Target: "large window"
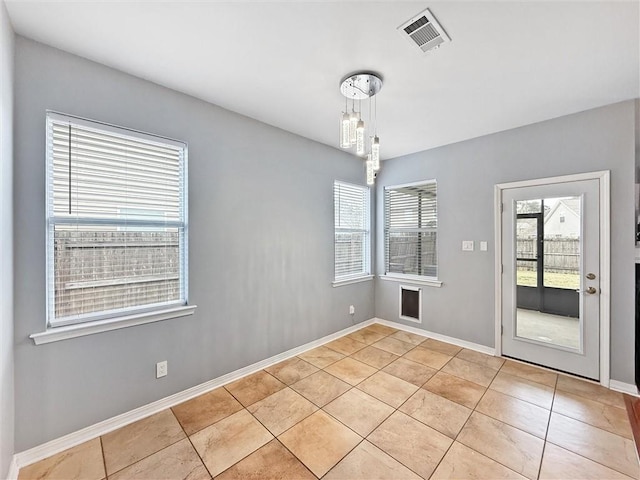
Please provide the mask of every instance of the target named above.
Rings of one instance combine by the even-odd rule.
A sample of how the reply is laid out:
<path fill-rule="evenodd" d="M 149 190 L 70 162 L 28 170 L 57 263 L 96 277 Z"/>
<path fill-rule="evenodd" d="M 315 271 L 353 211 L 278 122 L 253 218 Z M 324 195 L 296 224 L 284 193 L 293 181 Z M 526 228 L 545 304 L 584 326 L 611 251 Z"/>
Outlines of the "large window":
<path fill-rule="evenodd" d="M 56 326 L 162 310 L 187 303 L 187 149 L 184 143 L 59 114 L 47 113 L 47 224 L 48 326 Z"/>
<path fill-rule="evenodd" d="M 353 279 L 370 275 L 370 260 L 369 199 L 370 193 L 367 187 L 349 184 L 335 181 L 334 186 L 335 250 L 335 278 L 336 282 Z"/>
<path fill-rule="evenodd" d="M 400 274 L 432 278 L 436 279 L 438 275 L 437 258 L 437 193 L 435 180 L 414 184 L 389 187 L 384 188 L 384 199 L 385 221 L 384 225 L 385 245 L 385 274 Z"/>

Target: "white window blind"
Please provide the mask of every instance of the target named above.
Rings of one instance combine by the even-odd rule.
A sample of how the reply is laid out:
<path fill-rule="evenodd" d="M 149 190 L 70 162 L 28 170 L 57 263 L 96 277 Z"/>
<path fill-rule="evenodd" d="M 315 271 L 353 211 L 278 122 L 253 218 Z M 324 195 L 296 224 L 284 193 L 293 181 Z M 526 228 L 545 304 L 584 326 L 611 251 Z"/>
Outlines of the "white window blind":
<path fill-rule="evenodd" d="M 50 112 L 47 116 L 47 220 L 48 323 L 51 327 L 159 309 L 187 303 L 187 182 L 187 149 L 184 143 Z"/>
<path fill-rule="evenodd" d="M 392 187 L 385 187 L 384 195 L 385 217 L 384 231 L 385 235 L 385 255 L 386 273 L 396 273 L 437 278 L 437 190 L 435 181 Z"/>
<path fill-rule="evenodd" d="M 335 280 L 341 280 L 363 276 L 370 274 L 370 243 L 369 220 L 369 188 L 335 181 L 334 187 L 335 253 Z"/>

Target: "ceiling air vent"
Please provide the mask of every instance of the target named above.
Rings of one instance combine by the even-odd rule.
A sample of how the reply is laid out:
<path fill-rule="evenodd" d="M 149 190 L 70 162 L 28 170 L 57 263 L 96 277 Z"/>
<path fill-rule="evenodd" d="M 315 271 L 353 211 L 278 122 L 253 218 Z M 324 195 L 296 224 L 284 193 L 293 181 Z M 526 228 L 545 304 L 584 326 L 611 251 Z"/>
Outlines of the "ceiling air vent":
<path fill-rule="evenodd" d="M 416 45 L 425 53 L 439 47 L 444 43 L 451 41 L 449 37 L 428 8 L 403 24 L 397 29 L 400 33 L 411 41 L 411 43 Z"/>

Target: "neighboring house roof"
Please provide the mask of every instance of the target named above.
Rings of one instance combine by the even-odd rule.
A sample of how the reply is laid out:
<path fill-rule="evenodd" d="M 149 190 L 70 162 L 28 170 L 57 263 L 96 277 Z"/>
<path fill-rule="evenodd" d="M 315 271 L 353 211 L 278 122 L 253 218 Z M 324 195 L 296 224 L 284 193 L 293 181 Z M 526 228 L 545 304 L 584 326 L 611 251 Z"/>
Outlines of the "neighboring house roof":
<path fill-rule="evenodd" d="M 580 198 L 570 198 L 568 199 L 562 199 L 557 202 L 553 208 L 549 211 L 545 217 L 544 222 L 546 223 L 555 213 L 562 205 L 565 209 L 573 214 L 578 217 L 580 216 Z"/>

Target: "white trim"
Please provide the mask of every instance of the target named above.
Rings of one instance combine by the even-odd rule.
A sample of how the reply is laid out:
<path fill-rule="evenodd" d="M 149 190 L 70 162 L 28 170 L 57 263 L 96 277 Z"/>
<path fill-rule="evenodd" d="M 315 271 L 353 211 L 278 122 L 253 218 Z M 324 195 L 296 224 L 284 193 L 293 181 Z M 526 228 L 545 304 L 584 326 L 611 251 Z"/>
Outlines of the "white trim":
<path fill-rule="evenodd" d="M 437 184 L 437 179 L 428 179 L 430 180 L 425 180 L 414 182 L 396 185 L 388 185 L 383 187 L 384 190 L 391 189 L 397 189 L 402 188 L 419 186 L 433 184 Z"/>
<path fill-rule="evenodd" d="M 439 288 L 442 287 L 443 282 L 435 279 L 429 279 L 429 277 L 423 277 L 411 275 L 403 274 L 399 274 L 387 273 L 387 274 L 378 275 L 381 280 L 408 283 L 410 283 Z"/>
<path fill-rule="evenodd" d="M 39 345 L 108 331 L 175 318 L 192 315 L 197 307 L 196 305 L 188 305 L 174 308 L 159 310 L 131 315 L 121 317 L 50 328 L 43 332 L 35 333 L 29 336 L 34 342 L 35 345 Z"/>
<path fill-rule="evenodd" d="M 414 327 L 401 324 L 391 321 L 378 318 L 374 318 L 375 323 L 379 323 L 387 326 L 419 335 L 441 341 L 489 355 L 496 356 L 494 348 L 455 338 L 429 331 Z"/>
<path fill-rule="evenodd" d="M 131 138 L 138 139 L 160 146 L 168 144 L 176 148 L 182 148 L 187 146 L 186 142 L 163 136 L 109 123 L 68 114 L 52 110 L 47 110 L 45 115 L 54 120 L 60 122 L 67 122 L 87 128 L 95 130 L 102 130 L 109 133 L 123 136 L 127 135 Z M 125 134 L 121 133 L 124 131 L 128 132 Z"/>
<path fill-rule="evenodd" d="M 7 474 L 7 480 L 17 480 L 18 478 L 19 473 L 19 469 L 17 460 L 16 455 L 13 455 L 11 460 Z"/>
<path fill-rule="evenodd" d="M 14 455 L 14 460 L 19 468 L 24 467 L 102 435 L 181 403 L 270 366 L 341 337 L 352 332 L 374 323 L 376 319 L 370 319 L 321 338 L 286 351 L 266 359 L 190 388 L 143 406 L 103 421 Z"/>
<path fill-rule="evenodd" d="M 495 251 L 494 278 L 495 300 L 494 304 L 495 320 L 494 341 L 495 353 L 498 357 L 502 355 L 502 346 L 501 342 L 502 330 L 502 276 L 503 272 L 502 259 L 502 190 L 499 185 L 494 185 L 494 239 Z"/>
<path fill-rule="evenodd" d="M 610 277 L 610 244 L 610 172 L 608 171 L 599 172 L 600 210 L 600 322 L 600 384 L 606 386 L 610 386 L 610 294 L 611 290 Z"/>
<path fill-rule="evenodd" d="M 640 396 L 636 385 L 623 382 L 615 380 L 609 380 L 609 388 L 612 390 L 631 395 L 636 397 Z"/>
<path fill-rule="evenodd" d="M 337 280 L 332 282 L 332 286 L 335 288 L 336 287 L 347 285 L 364 282 L 369 281 L 375 277 L 372 275 L 365 275 L 367 276 L 363 276 L 352 278 L 341 280 Z"/>
<path fill-rule="evenodd" d="M 583 181 L 584 180 L 599 179 L 609 175 L 609 170 L 604 171 L 599 171 L 565 175 L 520 181 L 502 183 L 495 186 L 501 189 L 507 189 L 527 187 L 533 186 L 548 185 L 560 183 Z"/>
<path fill-rule="evenodd" d="M 497 355 L 501 355 L 502 296 L 502 191 L 506 189 L 546 185 L 595 179 L 599 181 L 599 198 L 600 222 L 599 226 L 600 238 L 600 286 L 601 290 L 600 299 L 600 384 L 608 388 L 610 384 L 610 171 L 597 171 L 569 175 L 496 184 L 494 188 L 495 267 L 495 350 Z"/>

